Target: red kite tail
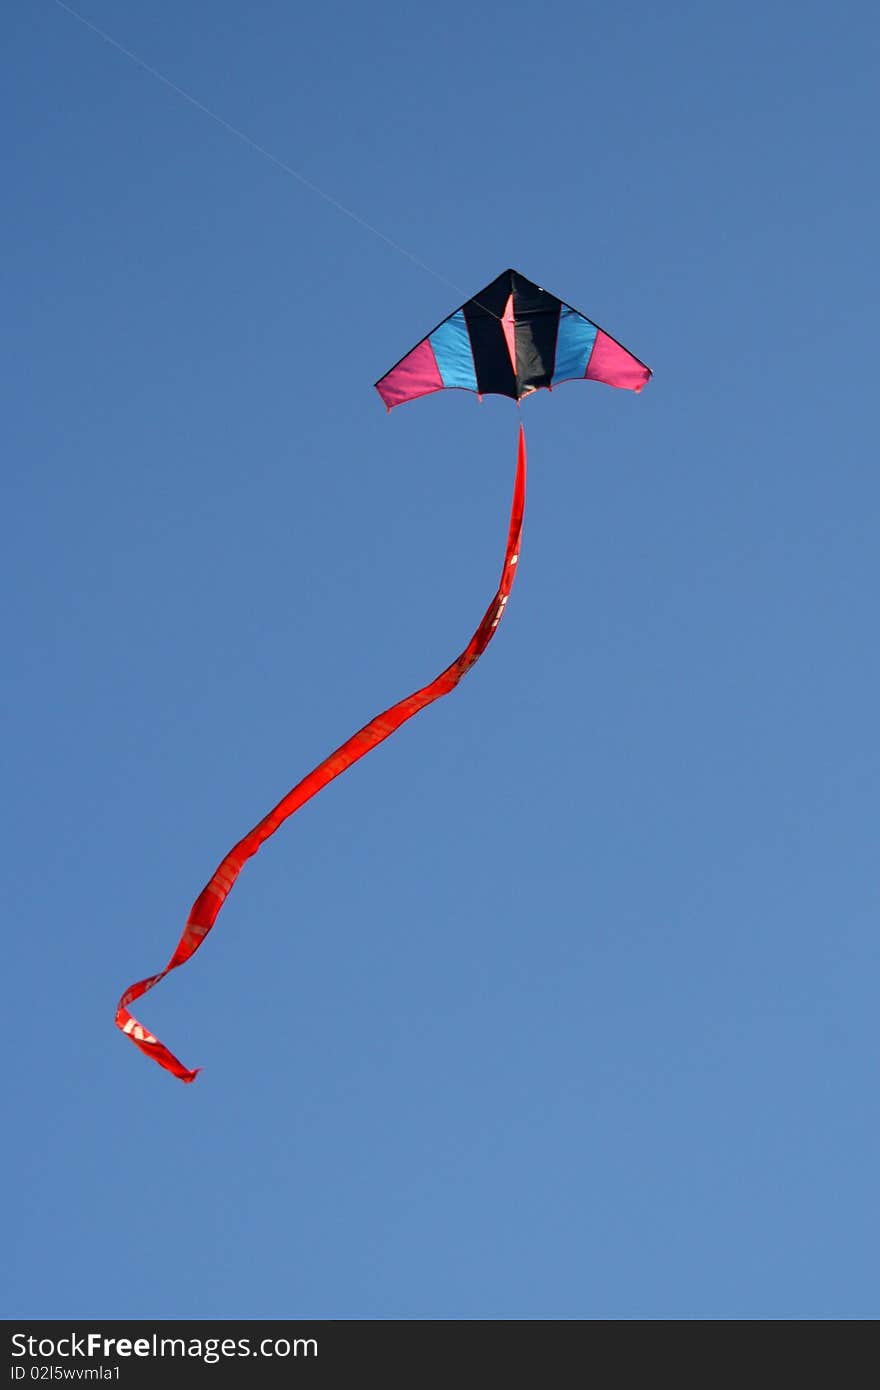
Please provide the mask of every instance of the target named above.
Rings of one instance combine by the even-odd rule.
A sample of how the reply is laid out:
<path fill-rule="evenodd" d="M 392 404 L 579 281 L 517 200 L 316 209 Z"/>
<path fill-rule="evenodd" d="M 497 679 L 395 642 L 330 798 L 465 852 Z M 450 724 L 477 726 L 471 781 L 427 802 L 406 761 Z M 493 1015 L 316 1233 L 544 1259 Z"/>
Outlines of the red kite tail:
<path fill-rule="evenodd" d="M 116 1024 L 145 1054 L 186 1083 L 194 1081 L 199 1069 L 189 1070 L 129 1013 L 127 1006 L 150 990 L 171 971 L 183 964 L 197 951 L 213 927 L 219 913 L 245 862 L 254 854 L 279 826 L 332 780 L 400 728 L 402 724 L 437 699 L 450 693 L 485 651 L 500 622 L 511 592 L 519 558 L 525 500 L 526 454 L 524 431 L 520 424 L 516 475 L 507 543 L 500 582 L 496 592 L 477 629 L 462 653 L 432 682 L 372 719 L 306 776 L 228 853 L 194 903 L 176 950 L 164 970 L 129 987 L 122 996 L 116 1014 Z"/>

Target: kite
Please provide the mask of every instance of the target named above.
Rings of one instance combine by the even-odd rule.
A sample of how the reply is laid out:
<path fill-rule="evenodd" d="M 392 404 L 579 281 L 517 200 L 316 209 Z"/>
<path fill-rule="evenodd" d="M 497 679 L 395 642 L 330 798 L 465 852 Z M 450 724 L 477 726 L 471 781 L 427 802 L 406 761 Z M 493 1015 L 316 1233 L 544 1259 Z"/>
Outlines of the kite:
<path fill-rule="evenodd" d="M 447 317 L 374 384 L 387 409 L 440 390 L 455 388 L 507 396 L 519 403 L 532 392 L 571 380 L 591 380 L 639 393 L 651 377 L 651 370 L 586 316 L 510 268 Z M 199 950 L 244 865 L 283 822 L 324 787 L 428 705 L 452 691 L 483 654 L 498 627 L 510 597 L 519 557 L 525 501 L 526 453 L 524 430 L 520 423 L 513 500 L 499 587 L 465 649 L 432 682 L 380 713 L 314 768 L 226 855 L 194 903 L 176 950 L 162 971 L 130 986 L 120 1000 L 114 1022 L 140 1050 L 185 1083 L 193 1082 L 200 1068 L 189 1069 L 130 1014 L 128 1007 Z"/>

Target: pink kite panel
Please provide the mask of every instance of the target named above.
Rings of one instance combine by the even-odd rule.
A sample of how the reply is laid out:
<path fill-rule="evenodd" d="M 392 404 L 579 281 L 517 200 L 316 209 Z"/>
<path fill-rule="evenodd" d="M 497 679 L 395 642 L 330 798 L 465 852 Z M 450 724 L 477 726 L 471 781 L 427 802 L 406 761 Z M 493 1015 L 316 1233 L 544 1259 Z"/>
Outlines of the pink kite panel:
<path fill-rule="evenodd" d="M 586 378 L 620 388 L 639 392 L 650 379 L 652 371 L 601 330 L 597 334 L 586 372 Z"/>
<path fill-rule="evenodd" d="M 400 403 L 442 389 L 443 381 L 429 338 L 420 343 L 377 384 L 377 389 L 389 410 Z"/>

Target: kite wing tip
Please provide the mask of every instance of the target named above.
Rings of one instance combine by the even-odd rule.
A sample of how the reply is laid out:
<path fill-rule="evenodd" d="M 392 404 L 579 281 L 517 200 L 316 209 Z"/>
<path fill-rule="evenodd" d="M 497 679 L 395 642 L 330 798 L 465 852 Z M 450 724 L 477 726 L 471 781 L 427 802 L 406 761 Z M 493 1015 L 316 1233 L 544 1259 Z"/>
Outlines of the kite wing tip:
<path fill-rule="evenodd" d="M 187 1071 L 179 1077 L 184 1084 L 190 1084 L 195 1081 L 202 1068 L 198 1067 Z"/>

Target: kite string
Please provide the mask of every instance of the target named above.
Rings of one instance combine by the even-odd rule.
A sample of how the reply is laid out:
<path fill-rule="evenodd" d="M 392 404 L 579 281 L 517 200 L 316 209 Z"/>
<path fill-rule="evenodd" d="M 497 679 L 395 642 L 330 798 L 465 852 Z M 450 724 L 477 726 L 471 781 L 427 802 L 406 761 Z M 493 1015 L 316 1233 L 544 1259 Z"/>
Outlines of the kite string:
<path fill-rule="evenodd" d="M 299 171 L 281 159 L 209 107 L 63 0 L 55 0 L 56 4 L 81 24 L 228 132 L 351 220 L 422 270 L 466 297 L 466 290 L 429 265 Z"/>

